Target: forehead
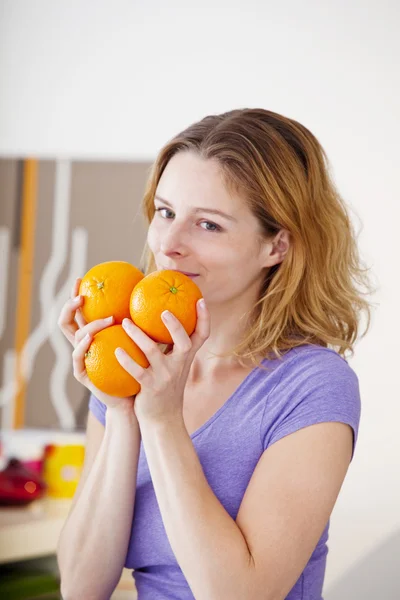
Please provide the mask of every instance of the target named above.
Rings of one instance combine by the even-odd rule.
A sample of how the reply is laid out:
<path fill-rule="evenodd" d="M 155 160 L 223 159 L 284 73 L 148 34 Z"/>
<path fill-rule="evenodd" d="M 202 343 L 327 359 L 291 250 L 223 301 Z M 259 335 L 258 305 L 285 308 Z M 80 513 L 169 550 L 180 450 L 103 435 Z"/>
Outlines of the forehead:
<path fill-rule="evenodd" d="M 157 194 L 175 205 L 195 206 L 206 206 L 212 208 L 217 207 L 222 210 L 230 211 L 234 210 L 247 212 L 247 204 L 242 197 L 227 186 L 220 167 L 216 161 L 202 158 L 197 154 L 189 152 L 179 152 L 169 160 L 157 186 Z"/>

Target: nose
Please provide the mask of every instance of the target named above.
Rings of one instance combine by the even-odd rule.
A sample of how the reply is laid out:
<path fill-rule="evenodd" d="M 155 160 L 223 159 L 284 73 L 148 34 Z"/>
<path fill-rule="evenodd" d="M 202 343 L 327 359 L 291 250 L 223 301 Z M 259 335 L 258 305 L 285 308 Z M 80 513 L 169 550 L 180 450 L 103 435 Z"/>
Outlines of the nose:
<path fill-rule="evenodd" d="M 188 254 L 190 236 L 184 224 L 179 224 L 176 220 L 170 224 L 167 231 L 160 233 L 161 238 L 160 243 L 160 249 L 164 255 L 168 256 L 177 254 L 184 255 Z"/>

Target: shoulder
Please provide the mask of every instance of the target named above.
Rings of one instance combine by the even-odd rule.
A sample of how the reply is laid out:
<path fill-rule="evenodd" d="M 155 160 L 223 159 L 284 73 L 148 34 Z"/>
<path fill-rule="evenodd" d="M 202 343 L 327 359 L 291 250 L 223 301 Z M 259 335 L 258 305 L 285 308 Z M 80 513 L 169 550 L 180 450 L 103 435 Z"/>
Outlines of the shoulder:
<path fill-rule="evenodd" d="M 358 377 L 345 359 L 332 349 L 308 345 L 293 349 L 288 353 L 278 369 L 279 375 L 265 403 L 262 427 L 262 435 L 264 448 L 281 437 L 309 425 L 324 422 L 345 422 L 353 428 L 355 442 L 357 438 L 361 409 L 361 403 Z"/>
<path fill-rule="evenodd" d="M 334 350 L 316 345 L 304 345 L 287 351 L 281 358 L 272 360 L 264 359 L 259 367 L 254 373 L 252 383 L 257 390 L 266 397 L 268 391 L 268 396 L 279 395 L 282 401 L 294 401 L 308 392 L 315 392 L 330 389 L 348 389 L 354 393 L 359 391 L 359 384 L 357 375 L 345 359 Z"/>
<path fill-rule="evenodd" d="M 320 346 L 312 345 L 295 348 L 290 352 L 290 356 L 286 362 L 286 368 L 282 370 L 282 377 L 286 385 L 292 383 L 297 386 L 302 382 L 310 387 L 318 383 L 320 385 L 324 383 L 333 385 L 334 384 L 338 385 L 342 382 L 358 384 L 358 377 L 346 360 L 334 350 Z"/>

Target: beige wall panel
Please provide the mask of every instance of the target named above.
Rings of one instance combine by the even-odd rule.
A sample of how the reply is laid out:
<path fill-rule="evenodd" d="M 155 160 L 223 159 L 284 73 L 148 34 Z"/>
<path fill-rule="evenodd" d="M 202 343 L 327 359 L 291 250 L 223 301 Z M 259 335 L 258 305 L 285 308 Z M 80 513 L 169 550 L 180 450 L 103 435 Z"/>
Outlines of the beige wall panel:
<path fill-rule="evenodd" d="M 19 206 L 20 188 L 22 173 L 22 162 L 12 159 L 1 159 L 0 164 L 0 227 L 8 232 L 9 240 L 8 252 L 3 254 L 0 258 L 3 262 L 7 276 L 0 283 L 2 293 L 5 300 L 5 326 L 0 342 L 0 389 L 5 385 L 4 376 L 4 365 L 5 353 L 13 348 L 15 340 L 16 303 L 18 272 L 18 262 L 19 254 L 18 250 L 19 232 Z M 3 419 L 3 409 L 0 405 L 0 424 Z M 7 261 L 5 254 L 9 255 Z"/>
<path fill-rule="evenodd" d="M 95 264 L 109 260 L 126 260 L 139 267 L 146 236 L 146 225 L 141 213 L 141 203 L 150 163 L 98 163 L 100 162 L 72 162 L 70 172 L 70 193 L 65 202 L 69 203 L 65 214 L 63 234 L 67 234 L 67 247 L 60 262 L 55 288 L 55 295 L 60 294 L 71 274 L 71 257 L 73 232 L 79 227 L 87 232 L 87 246 L 84 253 L 81 272 L 74 273 L 75 277 L 83 276 L 86 271 Z M 31 333 L 38 329 L 43 319 L 40 297 L 40 285 L 54 250 L 54 243 L 58 244 L 60 240 L 53 241 L 54 224 L 56 216 L 55 195 L 58 167 L 56 161 L 40 161 L 39 171 L 32 307 Z M 59 357 L 47 338 L 34 355 L 34 368 L 27 388 L 26 403 L 26 426 L 44 428 L 48 427 L 55 428 L 60 427 L 60 420 L 52 401 L 50 378 Z M 18 178 L 17 162 L 1 160 L 0 165 L 0 186 L 2 190 L 2 222 L 15 226 L 16 203 Z M 69 348 L 67 360 L 63 355 L 64 369 L 68 359 L 68 376 L 64 385 L 69 403 L 75 416 L 77 428 L 82 428 L 86 425 L 88 392 L 73 378 L 71 360 L 72 347 Z M 9 269 L 15 272 L 8 279 L 8 299 L 10 324 L 1 345 L 13 348 L 15 316 L 13 312 L 16 302 L 16 250 Z M 56 248 L 60 255 L 60 246 Z"/>

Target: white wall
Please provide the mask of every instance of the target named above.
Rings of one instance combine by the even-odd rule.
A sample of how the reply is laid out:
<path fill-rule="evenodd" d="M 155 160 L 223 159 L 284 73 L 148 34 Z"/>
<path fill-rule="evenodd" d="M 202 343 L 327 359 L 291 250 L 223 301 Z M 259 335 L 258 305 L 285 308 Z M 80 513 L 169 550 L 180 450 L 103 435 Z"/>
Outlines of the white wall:
<path fill-rule="evenodd" d="M 166 2 L 152 0 L 100 2 L 3 0 L 0 4 L 0 156 L 34 155 L 44 157 L 152 159 L 165 141 L 183 127 L 206 114 L 246 106 L 263 106 L 299 120 L 316 134 L 328 153 L 339 190 L 361 218 L 360 248 L 365 259 L 373 268 L 380 291 L 373 300 L 379 303 L 369 335 L 357 345 L 355 358 L 350 361 L 360 380 L 363 408 L 358 448 L 332 518 L 326 586 L 326 600 L 400 598 L 397 568 L 384 554 L 385 548 L 400 555 L 400 502 L 399 459 L 400 398 L 398 376 L 400 326 L 397 311 L 400 286 L 395 260 L 398 250 L 399 151 L 399 3 L 395 0 L 336 0 L 330 3 L 316 0 L 274 2 L 250 0 L 242 1 Z"/>

